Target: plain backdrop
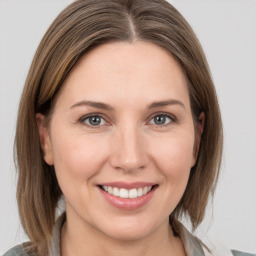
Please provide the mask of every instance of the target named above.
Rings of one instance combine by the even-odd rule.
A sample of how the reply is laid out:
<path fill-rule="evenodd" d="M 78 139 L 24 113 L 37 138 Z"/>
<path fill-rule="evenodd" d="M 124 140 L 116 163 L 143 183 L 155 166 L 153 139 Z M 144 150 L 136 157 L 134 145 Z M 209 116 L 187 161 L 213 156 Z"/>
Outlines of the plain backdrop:
<path fill-rule="evenodd" d="M 251 0 L 203 0 L 199 1 L 187 0 L 170 1 L 185 17 L 194 29 L 202 44 L 207 56 L 215 83 L 221 107 L 224 126 L 225 143 L 224 148 L 224 157 L 220 179 L 213 205 L 208 208 L 207 217 L 197 234 L 203 239 L 212 241 L 218 240 L 228 247 L 256 253 L 256 69 L 256 2 Z M 0 157 L 0 255 L 16 244 L 26 240 L 25 236 L 19 221 L 15 197 L 16 183 L 15 170 L 13 162 L 13 146 L 16 115 L 20 96 L 33 55 L 43 35 L 50 24 L 59 12 L 72 1 L 68 0 L 0 0 Z"/>

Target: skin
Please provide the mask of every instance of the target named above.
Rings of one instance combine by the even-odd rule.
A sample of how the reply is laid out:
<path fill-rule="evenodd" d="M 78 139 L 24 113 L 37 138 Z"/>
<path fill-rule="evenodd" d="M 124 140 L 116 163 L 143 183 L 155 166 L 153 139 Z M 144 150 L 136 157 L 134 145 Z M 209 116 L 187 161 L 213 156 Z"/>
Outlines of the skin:
<path fill-rule="evenodd" d="M 45 155 L 45 161 L 50 165 L 54 165 L 58 181 L 65 197 L 67 220 L 62 228 L 61 241 L 61 252 L 62 256 L 77 255 L 135 255 L 169 255 L 182 256 L 186 255 L 180 238 L 173 236 L 168 219 L 180 200 L 186 188 L 191 168 L 196 162 L 195 144 L 199 145 L 204 116 L 200 116 L 201 121 L 195 134 L 186 80 L 180 67 L 173 57 L 163 49 L 151 43 L 138 41 L 131 43 L 120 42 L 102 45 L 82 57 L 67 77 L 58 96 L 50 124 L 45 126 L 45 117 L 39 112 L 36 116 L 41 142 Z M 115 181 L 136 182 L 136 181 L 151 182 L 158 185 L 151 200 L 141 208 L 130 211 L 119 209 L 113 206 L 103 197 L 98 184 Z M 100 125 L 93 127 L 85 117 L 89 114 L 102 116 Z M 84 101 L 99 102 L 110 105 L 111 109 L 104 109 L 80 103 Z M 163 117 L 164 113 L 170 115 L 161 126 L 155 122 L 154 116 Z M 148 107 L 153 103 L 172 100 L 170 105 Z"/>

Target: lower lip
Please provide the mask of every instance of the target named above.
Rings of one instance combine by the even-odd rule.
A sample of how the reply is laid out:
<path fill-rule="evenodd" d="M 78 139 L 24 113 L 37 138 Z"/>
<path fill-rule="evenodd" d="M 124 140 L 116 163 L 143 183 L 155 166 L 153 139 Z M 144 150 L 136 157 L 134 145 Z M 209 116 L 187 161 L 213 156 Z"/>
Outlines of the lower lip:
<path fill-rule="evenodd" d="M 117 197 L 113 195 L 108 193 L 100 188 L 99 189 L 104 197 L 105 197 L 110 204 L 117 208 L 128 211 L 131 210 L 135 210 L 140 208 L 148 203 L 151 199 L 157 187 L 156 185 L 155 187 L 153 187 L 151 191 L 144 195 L 143 196 L 131 199 L 129 198 L 123 198 Z"/>

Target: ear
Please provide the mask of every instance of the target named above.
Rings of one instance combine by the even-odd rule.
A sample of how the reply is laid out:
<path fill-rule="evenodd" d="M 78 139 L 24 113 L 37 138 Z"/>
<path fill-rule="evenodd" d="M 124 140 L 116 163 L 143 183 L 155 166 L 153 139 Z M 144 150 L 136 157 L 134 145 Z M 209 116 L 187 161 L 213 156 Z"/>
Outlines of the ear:
<path fill-rule="evenodd" d="M 40 141 L 41 147 L 44 153 L 44 158 L 45 162 L 49 165 L 53 165 L 54 164 L 53 157 L 52 147 L 49 134 L 49 129 L 46 125 L 45 119 L 46 119 L 44 115 L 40 113 L 37 113 L 36 116 L 36 122 L 37 124 Z"/>
<path fill-rule="evenodd" d="M 193 166 L 195 165 L 199 151 L 200 147 L 201 138 L 204 130 L 205 118 L 205 113 L 203 112 L 202 111 L 198 118 L 198 121 L 195 128 L 195 136 L 194 153 L 194 161 Z"/>

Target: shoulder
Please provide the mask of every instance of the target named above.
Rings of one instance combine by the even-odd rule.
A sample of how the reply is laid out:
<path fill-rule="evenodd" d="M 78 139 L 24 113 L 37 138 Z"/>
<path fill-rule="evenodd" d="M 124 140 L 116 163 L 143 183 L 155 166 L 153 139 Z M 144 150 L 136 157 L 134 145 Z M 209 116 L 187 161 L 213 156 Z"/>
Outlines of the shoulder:
<path fill-rule="evenodd" d="M 53 235 L 50 248 L 49 255 L 54 256 L 59 256 L 60 254 L 60 238 L 61 228 L 66 218 L 65 212 L 62 214 L 61 215 L 56 222 L 53 233 Z M 29 248 L 30 242 L 26 242 L 24 243 L 23 243 L 14 247 L 8 251 L 3 255 L 1 256 L 30 256 L 37 255 L 37 253 L 28 253 L 25 248 Z"/>
<path fill-rule="evenodd" d="M 256 256 L 256 254 L 247 253 L 235 250 L 232 250 L 232 254 L 235 256 Z"/>
<path fill-rule="evenodd" d="M 5 253 L 3 256 L 30 256 L 24 249 L 23 244 L 19 244 L 21 245 L 18 245 L 14 247 Z"/>
<path fill-rule="evenodd" d="M 207 245 L 200 240 L 198 238 L 188 231 L 186 227 L 181 223 L 180 222 L 179 230 L 179 234 L 184 246 L 186 252 L 188 256 L 240 256 L 256 256 L 256 254 L 253 254 L 239 251 L 235 250 L 231 250 L 224 246 L 220 243 L 216 241 L 214 241 L 213 245 L 212 243 L 208 244 Z M 209 251 L 207 249 L 208 247 Z"/>

